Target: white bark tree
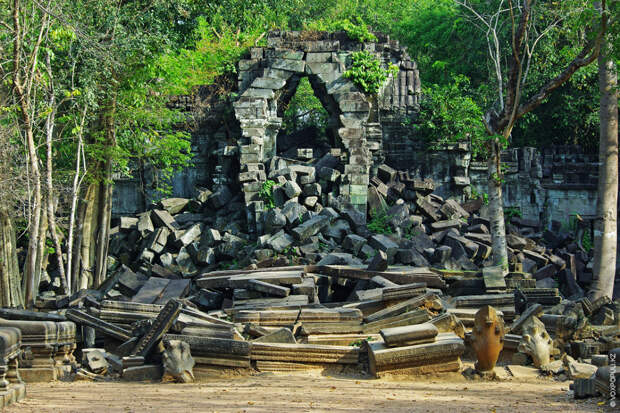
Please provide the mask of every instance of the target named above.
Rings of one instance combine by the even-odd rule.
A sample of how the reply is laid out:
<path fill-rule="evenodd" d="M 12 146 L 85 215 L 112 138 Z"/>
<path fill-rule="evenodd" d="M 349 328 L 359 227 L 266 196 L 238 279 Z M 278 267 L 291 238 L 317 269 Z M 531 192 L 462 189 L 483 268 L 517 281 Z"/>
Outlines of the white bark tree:
<path fill-rule="evenodd" d="M 541 40 L 570 17 L 584 10 L 576 7 L 543 19 L 536 19 L 538 8 L 549 5 L 538 4 L 533 0 L 498 0 L 484 4 L 488 11 L 484 12 L 480 3 L 469 0 L 453 0 L 462 7 L 487 38 L 489 55 L 498 89 L 498 103 L 487 110 L 484 121 L 489 137 L 488 182 L 489 210 L 494 264 L 508 269 L 508 259 L 502 197 L 502 187 L 503 177 L 500 159 L 501 150 L 509 141 L 512 130 L 519 119 L 536 108 L 556 89 L 566 82 L 579 69 L 592 63 L 598 56 L 602 39 L 607 27 L 607 14 L 603 13 L 594 26 L 594 21 L 585 34 L 595 34 L 584 41 L 580 51 L 557 75 L 552 77 L 532 95 L 524 96 L 524 88 L 531 70 L 543 70 L 532 66 L 535 49 Z M 583 7 L 591 7 L 588 2 L 583 2 Z M 602 1 L 602 8 L 606 11 L 606 2 Z M 509 49 L 509 55 L 503 51 L 502 47 Z M 542 27 L 539 20 L 544 22 Z"/>

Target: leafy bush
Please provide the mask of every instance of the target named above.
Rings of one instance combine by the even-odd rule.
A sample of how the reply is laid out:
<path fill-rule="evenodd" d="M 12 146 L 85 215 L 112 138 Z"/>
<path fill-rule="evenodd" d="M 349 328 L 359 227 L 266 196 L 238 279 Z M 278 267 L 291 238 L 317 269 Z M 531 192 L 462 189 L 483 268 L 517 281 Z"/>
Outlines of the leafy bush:
<path fill-rule="evenodd" d="M 442 86 L 432 85 L 424 89 L 421 104 L 419 123 L 415 126 L 418 136 L 426 140 L 431 149 L 435 148 L 440 145 L 461 142 L 471 142 L 472 155 L 476 158 L 485 158 L 487 153 L 486 144 L 488 137 L 482 121 L 484 112 L 474 101 L 470 95 L 470 83 L 467 77 L 459 75 L 454 77 L 452 84 Z"/>
<path fill-rule="evenodd" d="M 264 201 L 266 209 L 271 209 L 275 207 L 275 203 L 273 195 L 273 188 L 276 184 L 276 182 L 272 180 L 268 180 L 263 183 L 261 188 L 259 192 L 259 197 Z"/>
<path fill-rule="evenodd" d="M 392 234 L 393 232 L 389 222 L 392 217 L 382 210 L 380 211 L 375 210 L 371 212 L 371 218 L 367 225 L 368 230 L 374 233 L 381 234 Z"/>
<path fill-rule="evenodd" d="M 377 37 L 371 32 L 369 30 L 367 26 L 361 19 L 358 17 L 355 19 L 356 23 L 351 22 L 348 18 L 335 23 L 336 28 L 343 30 L 347 33 L 348 37 L 354 40 L 361 42 L 372 42 L 377 40 Z"/>
<path fill-rule="evenodd" d="M 350 79 L 367 94 L 377 94 L 379 90 L 390 74 L 395 75 L 398 73 L 398 67 L 391 63 L 387 70 L 381 67 L 381 63 L 379 59 L 370 53 L 365 51 L 361 51 L 352 53 L 352 67 L 344 73 L 344 77 Z"/>

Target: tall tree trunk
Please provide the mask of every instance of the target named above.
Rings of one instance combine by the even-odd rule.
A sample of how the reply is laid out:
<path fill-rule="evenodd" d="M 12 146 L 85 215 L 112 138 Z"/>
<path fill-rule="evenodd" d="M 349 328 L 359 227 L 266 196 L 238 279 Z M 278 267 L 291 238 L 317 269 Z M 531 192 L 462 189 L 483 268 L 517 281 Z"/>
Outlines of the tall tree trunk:
<path fill-rule="evenodd" d="M 601 94 L 600 107 L 599 177 L 598 188 L 597 219 L 595 223 L 594 240 L 594 282 L 590 294 L 593 299 L 606 296 L 612 299 L 616 269 L 617 228 L 618 176 L 618 110 L 617 73 L 614 60 L 601 50 L 598 60 L 599 68 L 599 86 Z"/>
<path fill-rule="evenodd" d="M 23 307 L 24 303 L 22 294 L 17 253 L 16 246 L 15 229 L 13 226 L 11 218 L 5 206 L 0 205 L 0 307 Z"/>
<path fill-rule="evenodd" d="M 33 308 L 37 293 L 37 275 L 41 269 L 36 266 L 40 261 L 39 252 L 40 248 L 39 243 L 39 238 L 41 226 L 42 199 L 41 188 L 41 180 L 39 168 L 39 159 L 36 150 L 35 142 L 27 107 L 22 107 L 22 115 L 26 129 L 26 139 L 31 176 L 33 182 L 34 190 L 31 199 L 29 222 L 30 226 L 29 233 L 29 240 L 24 273 L 25 284 L 25 303 L 28 308 Z"/>
<path fill-rule="evenodd" d="M 100 182 L 100 191 L 98 217 L 98 227 L 95 260 L 95 273 L 94 284 L 95 288 L 99 287 L 105 280 L 107 276 L 107 258 L 109 242 L 109 232 L 111 219 L 113 182 L 112 179 L 112 155 L 111 150 L 116 145 L 115 134 L 115 122 L 116 100 L 113 95 L 104 114 L 103 124 L 106 138 L 105 142 L 106 148 L 106 157 L 104 165 L 105 174 Z"/>
<path fill-rule="evenodd" d="M 48 92 L 49 96 L 48 103 L 51 112 L 47 115 L 45 124 L 46 134 L 46 203 L 48 220 L 50 233 L 54 246 L 58 269 L 60 275 L 61 285 L 64 294 L 68 293 L 67 283 L 65 274 L 61 243 L 57 230 L 55 212 L 55 200 L 53 182 L 53 148 L 52 144 L 54 135 L 56 111 L 56 102 L 52 71 L 51 66 L 51 57 L 49 49 L 46 54 L 46 64 L 48 76 L 49 88 Z"/>
<path fill-rule="evenodd" d="M 72 186 L 70 214 L 67 243 L 67 256 L 66 271 L 69 294 L 72 294 L 75 290 L 75 283 L 76 277 L 73 266 L 74 244 L 74 239 L 78 201 L 82 180 L 84 176 L 80 177 L 80 171 L 82 166 L 86 170 L 86 165 L 81 165 L 81 160 L 85 158 L 83 150 L 83 133 L 87 110 L 88 106 L 85 104 L 82 114 L 78 136 L 78 144 L 76 152 L 76 168 Z M 76 249 L 79 253 L 79 245 Z"/>
<path fill-rule="evenodd" d="M 46 235 L 48 230 L 48 217 L 46 209 L 42 209 L 40 226 L 39 229 L 37 251 L 37 260 L 35 264 L 36 271 L 35 272 L 35 301 L 38 294 L 38 290 L 41 278 L 41 273 L 47 269 L 48 257 L 47 248 L 46 243 L 47 239 Z"/>
<path fill-rule="evenodd" d="M 92 287 L 94 282 L 94 274 L 96 273 L 95 262 L 96 235 L 97 233 L 99 201 L 100 195 L 100 183 L 94 182 L 87 187 L 85 196 L 82 202 L 82 209 L 80 219 L 80 238 L 79 271 L 75 273 L 79 278 L 78 284 L 75 289 L 78 290 Z"/>
<path fill-rule="evenodd" d="M 501 180 L 501 170 L 497 170 L 500 163 L 500 150 L 497 144 L 493 142 L 490 156 L 488 160 L 488 187 L 489 215 L 490 229 L 492 241 L 493 261 L 494 265 L 500 265 L 506 272 L 508 268 L 508 260 L 503 206 Z"/>

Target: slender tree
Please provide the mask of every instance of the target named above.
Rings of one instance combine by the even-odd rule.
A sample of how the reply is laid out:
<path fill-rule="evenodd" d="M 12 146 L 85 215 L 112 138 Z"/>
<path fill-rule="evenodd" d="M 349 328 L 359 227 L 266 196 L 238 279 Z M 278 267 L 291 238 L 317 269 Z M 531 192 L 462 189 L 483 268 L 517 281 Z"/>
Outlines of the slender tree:
<path fill-rule="evenodd" d="M 560 72 L 546 81 L 535 93 L 527 96 L 524 88 L 529 72 L 540 68 L 532 67 L 534 51 L 539 41 L 567 20 L 568 16 L 592 7 L 590 4 L 577 4 L 571 3 L 570 7 L 555 3 L 550 6 L 552 12 L 555 7 L 559 11 L 549 19 L 542 18 L 540 9 L 546 5 L 530 0 L 500 0 L 492 2 L 493 10 L 484 12 L 478 2 L 466 0 L 455 0 L 481 28 L 488 40 L 488 50 L 498 88 L 498 104 L 487 111 L 484 121 L 489 138 L 488 181 L 489 208 L 494 264 L 508 268 L 508 259 L 502 197 L 502 187 L 503 177 L 500 159 L 501 150 L 508 143 L 512 130 L 519 119 L 543 103 L 552 92 L 568 81 L 576 71 L 596 60 L 607 25 L 608 13 L 603 13 L 594 21 L 588 22 L 587 38 L 580 50 Z M 501 47 L 507 43 L 510 54 L 506 58 L 503 54 Z M 608 10 L 604 0 L 601 4 L 603 10 Z M 502 33 L 507 34 L 507 41 L 502 41 Z M 546 26 L 541 28 L 538 20 L 542 20 Z M 505 70 L 503 64 L 505 57 L 508 63 Z"/>
<path fill-rule="evenodd" d="M 594 281 L 590 294 L 593 299 L 606 296 L 612 299 L 616 272 L 617 242 L 618 171 L 618 99 L 617 70 L 612 51 L 612 42 L 607 41 L 603 52 L 599 55 L 598 62 L 599 67 L 600 111 L 599 173 L 597 211 L 597 218 L 594 231 Z M 612 39 L 608 35 L 606 39 Z"/>

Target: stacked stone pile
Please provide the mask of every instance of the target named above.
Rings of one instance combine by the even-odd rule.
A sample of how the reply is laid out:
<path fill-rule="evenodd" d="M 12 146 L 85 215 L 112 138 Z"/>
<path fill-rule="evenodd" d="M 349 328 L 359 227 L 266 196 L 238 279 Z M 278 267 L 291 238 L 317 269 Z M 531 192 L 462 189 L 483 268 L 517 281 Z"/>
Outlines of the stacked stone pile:
<path fill-rule="evenodd" d="M 274 158 L 268 171 L 253 171 L 268 176 L 272 183 L 264 190 L 266 203 L 272 205 L 262 212 L 261 235 L 255 238 L 243 230 L 247 227 L 244 195 L 248 196 L 249 191 L 234 194 L 225 185 L 214 191 L 200 190 L 194 199 L 174 198 L 164 199 L 150 210 L 138 215 L 118 218 L 112 230 L 109 261 L 112 269 L 123 263 L 138 275 L 134 284 L 152 277 L 176 280 L 170 287 L 182 290 L 191 283 L 178 280 L 197 279 L 207 272 L 231 268 L 258 268 L 289 264 L 350 265 L 382 270 L 389 264 L 442 269 L 454 296 L 483 292 L 509 292 L 518 286 L 528 301 L 551 305 L 559 303 L 558 287 L 564 297 L 580 298 L 592 277 L 589 255 L 582 250 L 572 234 L 559 228 L 549 231 L 540 231 L 540 223 L 514 217 L 508 222 L 509 275 L 490 267 L 492 252 L 488 221 L 478 214 L 483 202 L 478 199 L 461 204 L 451 199 L 445 200 L 433 193 L 434 183 L 429 180 L 414 179 L 385 165 L 381 166 L 368 187 L 368 211 L 360 211 L 333 194 L 341 183 L 341 162 L 331 151 L 313 165 Z M 60 285 L 56 278 L 43 277 L 41 302 L 46 307 L 63 306 L 65 297 L 55 297 Z M 122 283 L 122 289 L 111 291 L 121 299 L 132 296 L 136 289 Z M 484 277 L 469 277 L 463 274 L 482 270 Z"/>
<path fill-rule="evenodd" d="M 466 356 L 475 314 L 482 307 L 493 306 L 506 323 L 511 323 L 502 355 L 504 362 L 538 368 L 557 363 L 544 371 L 560 375 L 583 369 L 594 357 L 620 345 L 618 303 L 583 298 L 583 288 L 588 284 L 588 256 L 570 233 L 561 230 L 541 231 L 539 223 L 511 216 L 508 223 L 509 271 L 491 265 L 491 244 L 488 221 L 480 216 L 481 199 L 462 203 L 433 194 L 434 182 L 417 179 L 383 165 L 368 186 L 368 211 L 360 211 L 333 194 L 342 182 L 341 161 L 334 150 L 313 164 L 276 158 L 263 173 L 273 182 L 265 196 L 273 205 L 262 213 L 262 234 L 254 239 L 247 231 L 246 192 L 235 194 L 223 186 L 214 191 L 200 190 L 194 199 L 166 198 L 147 212 L 135 216 L 118 218 L 112 231 L 109 279 L 97 290 L 83 290 L 69 297 L 46 293 L 38 301 L 39 308 L 51 310 L 79 325 L 82 368 L 77 370 L 79 378 L 121 377 L 130 380 L 159 377 L 165 372 L 181 382 L 210 369 L 254 369 L 262 371 L 289 371 L 319 368 L 354 368 L 374 375 L 434 373 L 461 369 L 460 356 Z"/>

